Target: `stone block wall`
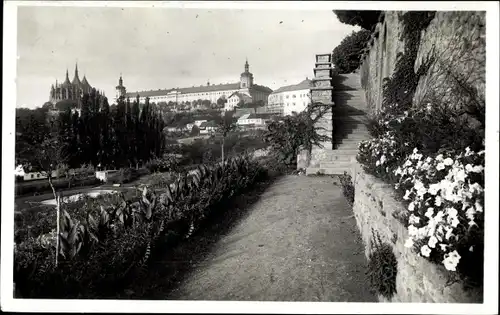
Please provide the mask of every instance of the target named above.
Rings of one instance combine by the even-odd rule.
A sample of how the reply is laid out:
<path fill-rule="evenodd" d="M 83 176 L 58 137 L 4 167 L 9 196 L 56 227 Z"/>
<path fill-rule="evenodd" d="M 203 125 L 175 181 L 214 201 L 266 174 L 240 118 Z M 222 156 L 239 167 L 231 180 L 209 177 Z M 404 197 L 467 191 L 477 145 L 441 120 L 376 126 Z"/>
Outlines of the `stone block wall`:
<path fill-rule="evenodd" d="M 461 79 L 478 90 L 479 98 L 484 98 L 485 80 L 485 12 L 461 11 L 438 11 L 428 27 L 422 33 L 417 59 L 415 63 L 415 72 L 426 58 L 435 57 L 427 74 L 420 78 L 414 98 L 414 104 L 418 105 L 423 103 L 427 104 L 429 100 L 437 97 L 440 103 L 446 102 L 460 106 L 470 102 L 469 97 L 463 95 L 463 90 L 456 78 Z M 403 52 L 405 39 L 401 37 L 403 26 L 401 18 L 405 11 L 386 11 L 382 22 L 377 25 L 367 46 L 359 70 L 362 85 L 365 90 L 368 106 L 373 110 L 380 110 L 382 102 L 383 79 L 391 76 L 395 69 L 397 54 Z"/>
<path fill-rule="evenodd" d="M 461 283 L 457 283 L 447 286 L 447 272 L 444 267 L 430 262 L 403 245 L 408 237 L 408 232 L 406 228 L 397 218 L 398 214 L 405 210 L 405 206 L 396 200 L 394 190 L 391 186 L 364 172 L 360 165 L 356 163 L 353 181 L 355 188 L 355 201 L 353 207 L 354 214 L 365 245 L 365 254 L 368 259 L 372 249 L 372 230 L 377 232 L 383 242 L 391 245 L 398 262 L 396 282 L 396 293 L 390 301 L 381 296 L 379 298 L 380 302 L 396 302 L 407 303 L 412 302 L 427 303 L 431 302 L 440 303 L 482 303 L 482 292 L 464 289 Z"/>

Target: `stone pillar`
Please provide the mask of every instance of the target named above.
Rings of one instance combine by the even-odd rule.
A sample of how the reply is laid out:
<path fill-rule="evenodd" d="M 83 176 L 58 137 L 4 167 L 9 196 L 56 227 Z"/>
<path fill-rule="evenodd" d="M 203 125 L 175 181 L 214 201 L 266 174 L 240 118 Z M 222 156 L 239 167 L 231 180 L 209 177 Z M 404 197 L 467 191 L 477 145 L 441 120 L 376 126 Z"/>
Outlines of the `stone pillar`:
<path fill-rule="evenodd" d="M 335 70 L 332 64 L 332 59 L 331 54 L 317 54 L 314 72 L 315 77 L 312 79 L 313 85 L 311 89 L 311 96 L 313 104 L 324 106 L 328 108 L 328 110 L 322 118 L 317 121 L 318 127 L 324 128 L 324 130 L 319 130 L 318 133 L 333 137 L 332 112 L 332 107 L 334 106 L 333 99 L 333 91 L 332 78 L 335 73 Z M 323 142 L 324 149 L 333 149 L 333 141 Z"/>

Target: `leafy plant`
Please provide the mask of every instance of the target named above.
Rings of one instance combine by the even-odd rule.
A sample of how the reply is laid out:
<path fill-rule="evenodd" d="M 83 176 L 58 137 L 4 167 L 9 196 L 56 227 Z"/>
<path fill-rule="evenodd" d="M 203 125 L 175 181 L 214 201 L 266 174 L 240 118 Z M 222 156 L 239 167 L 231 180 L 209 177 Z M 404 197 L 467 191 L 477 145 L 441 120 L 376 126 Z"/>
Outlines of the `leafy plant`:
<path fill-rule="evenodd" d="M 369 257 L 369 261 L 367 269 L 367 272 L 372 290 L 390 300 L 396 292 L 397 264 L 397 260 L 393 252 L 392 246 L 390 244 L 382 242 L 379 234 L 372 231 L 372 242 L 373 248 Z"/>
<path fill-rule="evenodd" d="M 351 207 L 353 206 L 355 198 L 355 194 L 354 185 L 352 181 L 352 176 L 344 172 L 344 174 L 343 175 L 339 175 L 340 182 L 342 186 L 343 194 L 346 199 Z"/>
<path fill-rule="evenodd" d="M 271 155 L 275 157 L 279 162 L 289 167 L 295 168 L 297 160 L 297 155 L 302 147 L 303 148 L 310 151 L 313 146 L 323 147 L 321 142 L 327 141 L 331 141 L 331 137 L 319 134 L 318 131 L 325 129 L 322 127 L 317 127 L 316 123 L 330 108 L 312 102 L 305 111 L 291 116 L 285 116 L 282 120 L 270 122 L 265 138 L 266 143 L 270 146 Z"/>

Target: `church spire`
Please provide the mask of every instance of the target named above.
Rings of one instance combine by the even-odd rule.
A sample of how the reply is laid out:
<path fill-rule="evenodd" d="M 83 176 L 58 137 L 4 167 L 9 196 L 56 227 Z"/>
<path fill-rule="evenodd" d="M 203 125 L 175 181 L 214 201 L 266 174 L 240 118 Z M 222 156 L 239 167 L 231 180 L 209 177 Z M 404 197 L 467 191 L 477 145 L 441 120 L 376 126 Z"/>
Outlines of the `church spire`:
<path fill-rule="evenodd" d="M 245 68 L 245 72 L 249 72 L 249 69 L 248 58 L 246 58 Z"/>
<path fill-rule="evenodd" d="M 78 75 L 78 66 L 76 62 L 75 67 L 75 71 L 74 78 L 72 82 L 72 84 L 77 84 L 79 85 L 81 83 Z"/>
<path fill-rule="evenodd" d="M 64 82 L 63 85 L 67 85 L 70 84 L 69 77 L 69 73 L 67 68 L 66 73 L 66 77 Z"/>

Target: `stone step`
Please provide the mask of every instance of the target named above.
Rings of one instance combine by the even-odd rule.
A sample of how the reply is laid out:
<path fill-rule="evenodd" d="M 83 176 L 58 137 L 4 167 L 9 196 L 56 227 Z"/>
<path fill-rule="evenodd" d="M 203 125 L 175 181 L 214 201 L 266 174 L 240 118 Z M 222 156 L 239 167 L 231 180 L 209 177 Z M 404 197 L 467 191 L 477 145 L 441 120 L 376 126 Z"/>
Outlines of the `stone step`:
<path fill-rule="evenodd" d="M 345 101 L 347 102 L 339 101 L 341 102 L 336 102 L 336 105 L 334 109 L 334 112 L 339 109 L 344 108 L 355 108 L 368 110 L 369 109 L 366 103 L 367 102 L 355 102 Z"/>
<path fill-rule="evenodd" d="M 335 125 L 335 121 L 340 121 L 344 123 L 344 124 L 349 123 L 361 123 L 366 124 L 368 121 L 368 117 L 361 115 L 355 115 L 351 116 L 336 116 L 332 117 L 332 119 Z"/>
<path fill-rule="evenodd" d="M 354 168 L 353 167 L 347 168 L 323 168 L 319 167 L 315 168 L 309 167 L 306 170 L 306 175 L 315 175 L 319 173 L 319 174 L 326 175 L 343 175 L 345 171 L 346 172 L 350 175 L 352 176 L 354 172 Z"/>
<path fill-rule="evenodd" d="M 320 162 L 320 168 L 339 168 L 348 169 L 353 167 L 354 166 L 352 162 L 350 161 L 337 161 L 323 162 L 324 161 Z"/>
<path fill-rule="evenodd" d="M 343 150 L 357 150 L 359 145 L 359 142 L 355 143 L 343 143 L 337 144 L 336 149 Z"/>
<path fill-rule="evenodd" d="M 334 142 L 339 145 L 342 144 L 354 144 L 358 145 L 362 140 L 352 139 L 334 139 Z"/>
<path fill-rule="evenodd" d="M 352 140 L 360 141 L 367 140 L 368 140 L 372 137 L 367 133 L 351 133 L 343 135 L 341 134 L 335 134 L 334 137 L 335 140 L 347 140 L 345 139 Z"/>

